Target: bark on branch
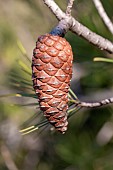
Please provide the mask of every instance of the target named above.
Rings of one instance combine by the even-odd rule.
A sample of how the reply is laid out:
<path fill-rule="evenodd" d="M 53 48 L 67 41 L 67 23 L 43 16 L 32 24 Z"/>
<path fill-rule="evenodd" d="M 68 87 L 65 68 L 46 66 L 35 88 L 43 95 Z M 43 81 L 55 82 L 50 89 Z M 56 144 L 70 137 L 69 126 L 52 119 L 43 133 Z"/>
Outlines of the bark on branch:
<path fill-rule="evenodd" d="M 113 103 L 113 97 L 111 98 L 102 100 L 102 101 L 90 103 L 89 102 L 75 101 L 75 105 L 78 106 L 79 105 L 81 107 L 94 108 L 106 105 L 112 103 Z"/>
<path fill-rule="evenodd" d="M 74 0 L 68 0 L 68 3 L 66 11 L 66 15 L 70 16 L 71 14 L 71 12 Z"/>
<path fill-rule="evenodd" d="M 43 0 L 45 4 L 49 7 L 52 12 L 56 17 L 59 21 L 64 20 L 66 21 L 64 22 L 68 22 L 64 24 L 71 27 L 67 28 L 69 29 L 73 32 L 82 37 L 88 41 L 102 50 L 108 51 L 109 53 L 113 53 L 113 43 L 110 41 L 97 34 L 93 32 L 89 29 L 80 23 L 74 18 L 71 16 L 67 16 L 66 13 L 63 12 L 56 3 L 52 0 Z"/>
<path fill-rule="evenodd" d="M 100 0 L 93 0 L 93 1 L 98 12 L 103 21 L 111 33 L 113 34 L 113 24 L 105 11 L 103 6 Z"/>

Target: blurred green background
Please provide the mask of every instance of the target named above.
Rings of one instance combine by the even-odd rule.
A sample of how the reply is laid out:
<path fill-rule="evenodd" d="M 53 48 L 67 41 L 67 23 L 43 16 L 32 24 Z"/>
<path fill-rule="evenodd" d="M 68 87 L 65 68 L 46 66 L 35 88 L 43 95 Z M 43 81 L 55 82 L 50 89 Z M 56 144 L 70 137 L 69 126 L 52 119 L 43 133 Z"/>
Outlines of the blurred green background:
<path fill-rule="evenodd" d="M 33 116 L 35 112 L 39 112 L 35 105 L 30 106 L 30 103 L 36 103 L 36 99 L 27 96 L 27 93 L 31 92 L 33 93 L 31 77 L 29 70 L 31 68 L 31 64 L 26 57 L 27 55 L 31 62 L 32 52 L 38 36 L 50 32 L 53 27 L 58 23 L 55 17 L 45 5 L 42 0 L 7 0 L 3 1 L 0 1 L 0 78 L 0 96 L 1 94 L 0 102 L 0 170 L 113 170 L 113 105 L 108 106 L 96 109 L 83 109 L 73 115 L 73 117 L 69 119 L 69 125 L 68 130 L 64 136 L 56 132 L 51 131 L 49 126 L 39 132 L 38 130 L 28 135 L 22 136 L 19 132 L 21 124 Z M 76 35 L 68 31 L 66 38 L 72 46 L 74 56 L 73 77 L 71 87 L 81 101 L 96 101 L 113 96 L 113 67 L 112 63 L 93 62 L 93 57 L 100 57 L 113 58 L 113 55 L 102 51 L 95 47 Z M 79 21 L 93 31 L 112 41 L 112 36 L 100 18 L 91 0 L 75 0 L 72 12 L 72 15 Z M 109 17 L 113 20 L 113 0 L 101 0 Z M 67 2 L 66 0 L 56 0 L 57 4 L 65 11 Z M 17 95 L 17 97 L 12 96 L 4 97 L 1 95 L 19 93 L 24 91 L 24 97 Z M 28 73 L 22 70 L 23 63 L 27 64 Z M 39 120 L 38 116 L 33 120 L 35 123 L 41 119 L 39 114 Z M 21 88 L 19 85 L 21 77 L 23 78 L 22 81 L 23 85 Z M 22 46 L 25 48 L 26 52 L 22 50 Z"/>

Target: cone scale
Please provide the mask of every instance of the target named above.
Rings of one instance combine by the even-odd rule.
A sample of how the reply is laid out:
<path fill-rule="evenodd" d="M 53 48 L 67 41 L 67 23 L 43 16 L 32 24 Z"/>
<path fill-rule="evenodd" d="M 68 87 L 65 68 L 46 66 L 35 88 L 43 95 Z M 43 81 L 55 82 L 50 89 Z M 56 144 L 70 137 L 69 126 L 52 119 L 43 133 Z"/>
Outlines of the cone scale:
<path fill-rule="evenodd" d="M 40 108 L 43 112 L 44 115 L 48 120 L 55 128 L 56 130 L 62 132 L 60 133 L 64 133 L 67 129 L 68 122 L 67 120 L 68 100 L 68 93 L 70 85 L 70 81 L 72 76 L 72 65 L 73 55 L 72 50 L 70 45 L 66 40 L 66 39 L 61 37 L 57 35 L 47 34 L 46 34 L 39 37 L 36 43 L 36 46 L 33 52 L 32 63 L 32 74 L 33 86 L 39 101 Z"/>

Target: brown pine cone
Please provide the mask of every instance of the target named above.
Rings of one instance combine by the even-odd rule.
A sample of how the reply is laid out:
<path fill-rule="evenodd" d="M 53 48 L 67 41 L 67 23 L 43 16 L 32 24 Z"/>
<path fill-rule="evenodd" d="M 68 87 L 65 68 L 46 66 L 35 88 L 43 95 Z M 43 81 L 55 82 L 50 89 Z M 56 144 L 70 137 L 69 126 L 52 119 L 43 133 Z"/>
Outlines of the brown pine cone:
<path fill-rule="evenodd" d="M 33 52 L 32 63 L 32 74 L 33 86 L 38 97 L 39 101 L 40 109 L 41 109 L 48 120 L 56 129 L 62 133 L 64 133 L 67 129 L 68 122 L 67 121 L 67 114 L 66 112 L 68 108 L 68 94 L 70 83 L 70 82 L 72 75 L 72 65 L 73 55 L 71 47 L 69 43 L 63 38 L 59 36 L 48 34 L 46 34 L 39 37 L 37 42 L 36 43 L 36 47 Z"/>

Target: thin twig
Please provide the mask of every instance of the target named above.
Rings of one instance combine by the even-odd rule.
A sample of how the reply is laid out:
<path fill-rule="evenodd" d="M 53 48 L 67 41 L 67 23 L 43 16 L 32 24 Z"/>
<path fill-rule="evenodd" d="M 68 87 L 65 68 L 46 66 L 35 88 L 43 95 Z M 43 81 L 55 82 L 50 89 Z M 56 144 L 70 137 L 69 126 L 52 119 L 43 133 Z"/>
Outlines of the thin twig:
<path fill-rule="evenodd" d="M 52 13 L 56 16 L 59 21 L 64 20 L 65 20 L 65 28 L 67 24 L 67 28 L 69 25 L 70 27 L 69 29 L 73 32 L 77 34 L 82 37 L 88 41 L 102 50 L 109 51 L 107 52 L 113 53 L 113 43 L 110 41 L 93 32 L 83 25 L 78 22 L 77 20 L 70 16 L 67 16 L 58 6 L 53 0 L 43 0 L 46 5 L 51 9 Z"/>
<path fill-rule="evenodd" d="M 43 0 L 43 1 L 47 6 L 48 7 L 49 7 L 52 12 L 56 17 L 59 21 L 65 18 L 65 14 L 54 1 L 55 0 Z"/>
<path fill-rule="evenodd" d="M 109 30 L 113 35 L 113 24 L 105 11 L 103 6 L 100 0 L 93 0 L 93 1 L 98 12 L 100 16 Z"/>
<path fill-rule="evenodd" d="M 113 97 L 111 98 L 102 100 L 102 101 L 90 103 L 89 102 L 75 101 L 75 105 L 77 106 L 77 105 L 82 107 L 93 108 L 94 108 L 106 105 L 112 103 L 113 103 Z"/>
<path fill-rule="evenodd" d="M 66 15 L 71 16 L 71 13 L 74 0 L 68 0 L 68 3 L 66 11 Z"/>

